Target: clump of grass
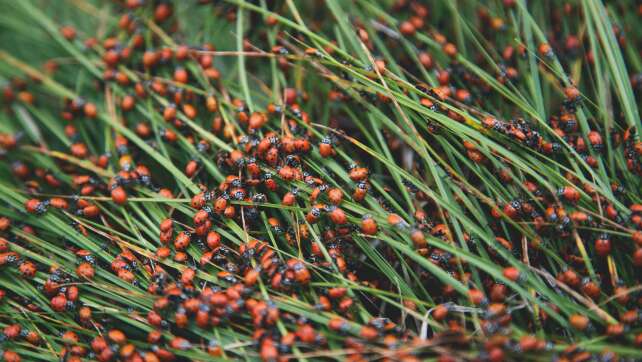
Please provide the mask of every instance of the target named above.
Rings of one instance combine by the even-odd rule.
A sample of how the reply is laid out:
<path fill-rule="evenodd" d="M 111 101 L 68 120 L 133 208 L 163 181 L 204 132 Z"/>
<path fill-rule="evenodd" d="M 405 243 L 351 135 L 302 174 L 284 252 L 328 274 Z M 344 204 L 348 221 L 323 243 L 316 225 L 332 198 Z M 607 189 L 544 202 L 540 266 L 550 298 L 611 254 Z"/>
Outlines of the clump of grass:
<path fill-rule="evenodd" d="M 332 359 L 447 360 L 532 360 L 641 359 L 642 334 L 639 315 L 642 258 L 641 145 L 638 134 L 641 78 L 639 8 L 630 1 L 437 1 L 428 5 L 412 0 L 384 1 L 104 1 L 76 0 L 54 1 L 0 1 L 0 82 L 4 89 L 0 128 L 0 268 L 2 347 L 4 360 L 102 360 L 153 361 L 229 359 L 298 360 Z"/>

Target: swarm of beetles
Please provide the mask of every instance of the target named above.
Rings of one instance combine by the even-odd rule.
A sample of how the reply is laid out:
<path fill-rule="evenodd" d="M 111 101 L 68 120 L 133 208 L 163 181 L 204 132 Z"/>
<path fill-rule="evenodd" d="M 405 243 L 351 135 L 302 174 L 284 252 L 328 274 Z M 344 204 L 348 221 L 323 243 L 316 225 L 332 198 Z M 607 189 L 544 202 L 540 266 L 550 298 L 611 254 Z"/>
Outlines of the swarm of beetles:
<path fill-rule="evenodd" d="M 460 12 L 454 6 L 413 0 L 344 2 L 116 0 L 65 2 L 97 24 L 98 30 L 44 13 L 31 0 L 6 4 L 20 20 L 36 26 L 55 54 L 37 64 L 4 48 L 0 54 L 0 82 L 3 86 L 0 173 L 0 350 L 4 360 L 201 361 L 222 358 L 273 361 L 331 359 L 357 361 L 374 360 L 503 361 L 507 360 L 612 361 L 642 359 L 642 192 L 642 145 L 638 107 L 642 90 L 640 35 L 636 31 L 642 8 L 629 2 L 572 1 L 529 4 L 521 0 L 487 1 Z M 207 25 L 203 33 L 185 24 L 191 20 Z"/>

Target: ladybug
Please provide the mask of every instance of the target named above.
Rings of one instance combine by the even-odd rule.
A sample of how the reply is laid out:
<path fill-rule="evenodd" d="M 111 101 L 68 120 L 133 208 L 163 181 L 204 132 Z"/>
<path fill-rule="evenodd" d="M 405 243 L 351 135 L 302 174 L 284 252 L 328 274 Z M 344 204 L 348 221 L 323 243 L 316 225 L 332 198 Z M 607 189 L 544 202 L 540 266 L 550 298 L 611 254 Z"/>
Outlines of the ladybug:
<path fill-rule="evenodd" d="M 554 54 L 552 49 L 550 45 L 547 43 L 541 43 L 538 47 L 538 51 L 542 57 L 548 58 L 552 58 Z"/>
<path fill-rule="evenodd" d="M 337 188 L 333 188 L 328 191 L 328 198 L 330 202 L 334 205 L 339 205 L 342 201 L 343 197 L 343 193 L 341 189 Z"/>
<path fill-rule="evenodd" d="M 296 259 L 290 259 L 287 263 L 289 268 L 294 272 L 294 277 L 297 282 L 301 284 L 305 284 L 309 283 L 310 279 L 310 274 L 308 270 L 302 262 Z"/>
<path fill-rule="evenodd" d="M 583 331 L 587 329 L 589 325 L 590 321 L 589 321 L 588 317 L 585 316 L 580 314 L 574 314 L 570 316 L 569 317 L 569 324 L 575 329 L 579 331 Z"/>
<path fill-rule="evenodd" d="M 67 209 L 69 206 L 68 202 L 65 199 L 61 198 L 56 197 L 49 199 L 49 205 L 55 208 L 62 209 Z"/>
<path fill-rule="evenodd" d="M 162 221 L 159 227 L 161 232 L 167 232 L 173 229 L 173 221 L 171 218 L 167 218 Z"/>
<path fill-rule="evenodd" d="M 326 209 L 325 208 L 325 206 L 321 204 L 315 204 L 307 214 L 306 217 L 306 221 L 311 224 L 316 223 L 320 217 L 322 213 L 322 210 Z"/>
<path fill-rule="evenodd" d="M 392 213 L 388 215 L 387 220 L 389 224 L 398 228 L 408 227 L 409 226 L 407 222 L 401 217 L 398 214 Z"/>
<path fill-rule="evenodd" d="M 295 205 L 296 201 L 296 192 L 294 192 L 290 191 L 283 196 L 282 200 L 282 204 L 286 206 L 291 206 Z"/>
<path fill-rule="evenodd" d="M 330 219 L 334 224 L 341 225 L 347 223 L 347 219 L 345 213 L 342 209 L 335 206 L 331 206 L 328 211 Z"/>
<path fill-rule="evenodd" d="M 379 337 L 379 333 L 374 327 L 370 326 L 362 326 L 359 332 L 359 336 L 367 340 L 373 340 L 378 338 Z"/>
<path fill-rule="evenodd" d="M 174 72 L 174 81 L 181 84 L 185 84 L 187 83 L 189 79 L 189 75 L 187 71 L 185 69 L 181 67 L 177 67 Z"/>
<path fill-rule="evenodd" d="M 349 172 L 349 176 L 351 180 L 356 182 L 365 181 L 365 180 L 368 176 L 369 172 L 367 168 L 363 167 L 362 167 L 355 166 L 351 167 Z"/>
<path fill-rule="evenodd" d="M 124 205 L 127 201 L 127 194 L 125 190 L 122 186 L 120 186 L 114 185 L 117 187 L 114 187 L 111 191 L 111 197 L 114 202 L 119 205 Z"/>
<path fill-rule="evenodd" d="M 328 137 L 324 137 L 319 144 L 319 151 L 320 155 L 324 158 L 327 158 L 335 155 L 337 153 L 336 152 L 333 148 L 333 144 L 332 140 Z"/>
<path fill-rule="evenodd" d="M 25 261 L 20 264 L 18 268 L 21 274 L 26 278 L 30 279 L 34 277 L 37 271 L 36 265 L 32 262 L 28 261 Z"/>
<path fill-rule="evenodd" d="M 604 147 L 602 138 L 599 132 L 594 131 L 590 131 L 587 137 L 592 146 L 595 151 L 600 152 L 602 151 Z"/>
<path fill-rule="evenodd" d="M 378 231 L 378 226 L 375 220 L 369 215 L 365 215 L 362 219 L 361 226 L 360 228 L 363 233 L 367 235 L 375 235 Z"/>
<path fill-rule="evenodd" d="M 608 234 L 601 234 L 595 241 L 595 247 L 596 253 L 600 256 L 604 257 L 609 255 L 611 252 L 611 242 L 610 238 Z"/>
<path fill-rule="evenodd" d="M 214 231 L 210 231 L 207 235 L 206 239 L 206 243 L 208 247 L 212 250 L 214 250 L 218 248 L 221 244 L 221 238 L 220 234 Z"/>
<path fill-rule="evenodd" d="M 100 213 L 100 209 L 95 205 L 88 205 L 81 210 L 81 214 L 87 217 L 92 218 L 93 218 L 99 215 Z"/>
<path fill-rule="evenodd" d="M 413 242 L 414 246 L 418 249 L 422 249 L 427 247 L 427 242 L 424 234 L 421 230 L 417 229 L 413 229 L 411 232 L 411 239 Z"/>
<path fill-rule="evenodd" d="M 263 183 L 266 187 L 268 190 L 272 191 L 276 191 L 276 190 L 278 186 L 271 173 L 267 172 L 269 173 L 264 173 L 261 177 Z"/>
<path fill-rule="evenodd" d="M 575 203 L 579 200 L 581 196 L 578 190 L 574 188 L 569 186 L 566 186 L 559 189 L 558 190 L 557 194 L 562 197 L 567 201 L 572 202 L 570 203 Z"/>
<path fill-rule="evenodd" d="M 183 231 L 178 234 L 174 241 L 174 247 L 178 250 L 184 250 L 189 246 L 190 242 L 190 235 L 187 233 Z"/>
<path fill-rule="evenodd" d="M 201 209 L 195 213 L 193 217 L 193 221 L 195 225 L 200 225 L 204 223 L 208 220 L 209 220 L 209 213 L 205 209 Z"/>
<path fill-rule="evenodd" d="M 46 201 L 42 201 L 42 202 L 36 199 L 30 199 L 25 202 L 25 209 L 28 213 L 40 215 L 47 211 L 48 202 Z"/>
<path fill-rule="evenodd" d="M 82 263 L 77 266 L 76 271 L 77 276 L 83 279 L 93 279 L 95 272 L 94 268 L 91 263 L 85 262 Z"/>
<path fill-rule="evenodd" d="M 474 305 L 486 305 L 488 301 L 482 291 L 481 291 L 477 289 L 470 289 L 468 293 L 469 297 L 471 301 Z"/>
<path fill-rule="evenodd" d="M 67 302 L 68 302 L 66 297 L 64 294 L 60 293 L 51 299 L 50 303 L 53 310 L 57 312 L 62 312 L 66 310 L 68 305 Z"/>
<path fill-rule="evenodd" d="M 507 267 L 503 269 L 502 273 L 504 277 L 511 281 L 516 282 L 522 278 L 522 274 L 521 273 L 517 268 L 513 267 Z"/>
<path fill-rule="evenodd" d="M 360 202 L 364 200 L 367 194 L 369 187 L 368 183 L 364 181 L 360 181 L 362 182 L 357 183 L 356 187 L 352 195 L 352 197 L 355 201 Z"/>
<path fill-rule="evenodd" d="M 518 200 L 513 200 L 505 205 L 503 209 L 503 212 L 511 219 L 515 219 L 521 212 L 522 207 L 522 203 Z"/>

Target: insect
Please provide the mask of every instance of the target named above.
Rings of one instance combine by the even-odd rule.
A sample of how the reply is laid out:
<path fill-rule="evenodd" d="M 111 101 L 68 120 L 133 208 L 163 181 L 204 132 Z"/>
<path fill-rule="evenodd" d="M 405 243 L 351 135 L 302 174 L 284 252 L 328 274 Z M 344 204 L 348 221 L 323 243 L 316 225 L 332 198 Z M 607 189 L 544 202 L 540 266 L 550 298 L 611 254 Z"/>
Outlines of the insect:
<path fill-rule="evenodd" d="M 235 357 L 240 353 L 270 361 L 319 355 L 318 350 L 345 360 L 507 360 L 534 355 L 568 361 L 631 359 L 641 342 L 637 269 L 642 267 L 642 206 L 635 181 L 642 173 L 642 147 L 631 102 L 642 89 L 642 76 L 636 71 L 635 27 L 630 23 L 640 11 L 637 6 L 581 7 L 571 1 L 538 14 L 512 0 L 459 12 L 455 23 L 449 6 L 415 1 L 368 2 L 364 12 L 340 20 L 355 33 L 337 37 L 332 21 L 337 5 L 246 7 L 200 0 L 187 10 L 169 1 L 124 0 L 103 10 L 115 27 L 80 27 L 62 11 L 52 24 L 70 59 L 40 49 L 41 65 L 9 51 L 1 98 L 9 120 L 0 133 L 0 148 L 6 204 L 0 206 L 0 266 L 21 288 L 0 290 L 0 300 L 7 315 L 60 313 L 68 323 L 52 329 L 47 319 L 3 321 L 3 357 L 8 360 L 28 359 L 48 341 L 40 331 L 56 331 L 50 348 L 61 359 L 157 361 Z M 195 38 L 190 22 L 202 13 L 216 16 L 222 26 L 259 27 L 240 34 L 233 55 L 215 31 Z M 615 19 L 606 40 L 618 42 L 607 53 L 582 43 L 595 34 L 599 46 L 605 43 L 599 22 L 585 20 L 596 12 Z M 618 64 L 611 101 L 595 70 L 610 69 L 612 55 Z M 523 19 L 541 19 L 536 28 L 534 48 L 521 39 Z M 12 27 L 18 40 L 37 48 L 42 31 L 24 36 L 22 27 Z M 27 2 L 13 15 L 16 24 L 34 14 Z M 69 71 L 89 68 L 81 82 L 69 82 Z M 605 350 L 580 346 L 599 340 Z M 471 29 L 460 32 L 461 20 Z"/>
<path fill-rule="evenodd" d="M 335 206 L 332 206 L 328 208 L 328 214 L 330 219 L 334 224 L 341 225 L 347 223 L 347 218 L 344 211 L 340 208 Z"/>
<path fill-rule="evenodd" d="M 127 194 L 124 188 L 116 184 L 113 186 L 115 186 L 111 191 L 111 197 L 114 202 L 119 205 L 124 205 L 127 201 Z"/>
<path fill-rule="evenodd" d="M 364 234 L 369 235 L 375 235 L 378 231 L 378 226 L 376 222 L 373 217 L 369 215 L 365 215 L 362 219 L 361 226 L 361 230 Z"/>
<path fill-rule="evenodd" d="M 324 137 L 319 144 L 319 152 L 321 156 L 325 158 L 335 156 L 336 152 L 333 147 L 333 143 L 330 137 Z"/>
<path fill-rule="evenodd" d="M 611 252 L 611 247 L 612 249 L 610 237 L 608 234 L 601 234 L 595 241 L 595 249 L 597 254 L 604 257 L 605 256 L 609 255 Z"/>

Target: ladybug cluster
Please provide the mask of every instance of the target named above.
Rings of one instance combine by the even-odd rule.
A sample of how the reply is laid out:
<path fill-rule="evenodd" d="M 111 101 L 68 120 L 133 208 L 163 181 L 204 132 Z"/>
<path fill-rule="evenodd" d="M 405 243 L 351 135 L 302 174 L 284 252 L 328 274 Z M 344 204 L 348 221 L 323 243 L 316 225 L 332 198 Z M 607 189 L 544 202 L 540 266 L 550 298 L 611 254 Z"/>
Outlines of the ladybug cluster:
<path fill-rule="evenodd" d="M 511 360 L 610 361 L 642 359 L 642 333 L 642 146 L 638 105 L 642 97 L 641 33 L 635 31 L 642 9 L 624 1 L 471 1 L 474 7 L 459 10 L 454 4 L 417 1 L 209 1 L 125 0 L 60 2 L 60 17 L 46 14 L 32 0 L 4 4 L 18 20 L 2 23 L 48 56 L 44 60 L 0 45 L 0 83 L 3 87 L 0 144 L 0 352 L 4 360 L 175 361 L 229 359 L 275 361 L 333 359 L 353 361 L 507 361 Z"/>

